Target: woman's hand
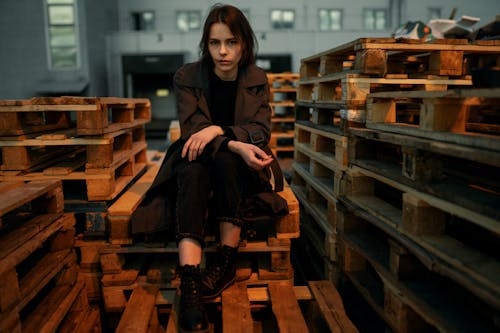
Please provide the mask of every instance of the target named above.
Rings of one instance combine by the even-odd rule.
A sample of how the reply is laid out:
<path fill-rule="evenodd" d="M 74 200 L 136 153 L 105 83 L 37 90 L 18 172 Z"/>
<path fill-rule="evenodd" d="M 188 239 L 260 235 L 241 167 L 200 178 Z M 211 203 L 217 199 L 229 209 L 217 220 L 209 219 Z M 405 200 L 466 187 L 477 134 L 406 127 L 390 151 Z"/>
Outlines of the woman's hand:
<path fill-rule="evenodd" d="M 238 141 L 229 141 L 228 146 L 229 150 L 240 155 L 248 166 L 256 170 L 260 170 L 270 165 L 273 160 L 272 156 L 268 155 L 261 149 L 255 145 Z"/>
<path fill-rule="evenodd" d="M 184 145 L 182 151 L 182 158 L 187 156 L 189 161 L 192 161 L 202 154 L 204 147 L 216 137 L 223 134 L 223 131 L 221 127 L 215 125 L 211 125 L 191 135 Z"/>

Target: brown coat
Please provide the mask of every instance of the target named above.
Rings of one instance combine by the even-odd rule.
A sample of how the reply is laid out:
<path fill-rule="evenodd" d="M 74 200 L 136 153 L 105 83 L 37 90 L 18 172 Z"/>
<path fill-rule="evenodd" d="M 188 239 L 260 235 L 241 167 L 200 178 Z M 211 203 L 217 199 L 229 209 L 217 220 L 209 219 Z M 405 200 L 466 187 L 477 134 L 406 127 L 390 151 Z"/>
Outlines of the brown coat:
<path fill-rule="evenodd" d="M 174 143 L 169 149 L 158 174 L 140 207 L 136 211 L 132 218 L 132 233 L 150 232 L 167 228 L 175 216 L 175 196 L 177 191 L 175 179 L 176 171 L 183 165 L 188 161 L 180 157 L 183 144 L 191 135 L 212 124 L 210 117 L 209 104 L 209 68 L 200 62 L 183 65 L 174 75 L 174 87 L 177 100 L 177 107 L 181 129 L 181 139 Z M 269 151 L 267 147 L 270 137 L 271 111 L 269 105 L 269 88 L 266 73 L 255 65 L 251 65 L 245 69 L 240 70 L 235 105 L 235 125 L 228 128 L 238 141 L 253 143 Z M 209 158 L 217 152 L 225 138 L 219 135 L 211 143 L 207 145 L 203 153 L 199 158 Z M 270 172 L 262 171 L 261 176 L 269 180 Z"/>

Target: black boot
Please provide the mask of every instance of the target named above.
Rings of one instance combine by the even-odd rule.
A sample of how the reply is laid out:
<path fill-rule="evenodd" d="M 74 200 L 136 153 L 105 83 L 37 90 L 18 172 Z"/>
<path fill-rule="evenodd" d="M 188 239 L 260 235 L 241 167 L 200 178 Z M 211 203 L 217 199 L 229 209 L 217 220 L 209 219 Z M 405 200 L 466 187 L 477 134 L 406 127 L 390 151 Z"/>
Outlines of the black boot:
<path fill-rule="evenodd" d="M 199 266 L 187 265 L 179 267 L 179 271 L 181 280 L 180 289 L 181 294 L 180 301 L 179 324 L 181 331 L 186 333 L 191 332 L 208 332 L 208 321 L 204 305 L 200 301 L 200 273 Z"/>
<path fill-rule="evenodd" d="M 201 286 L 202 300 L 206 301 L 214 298 L 218 296 L 236 280 L 236 258 L 238 251 L 238 247 L 234 248 L 226 245 L 220 245 L 218 248 L 213 260 L 209 262 L 206 269 L 202 275 Z"/>

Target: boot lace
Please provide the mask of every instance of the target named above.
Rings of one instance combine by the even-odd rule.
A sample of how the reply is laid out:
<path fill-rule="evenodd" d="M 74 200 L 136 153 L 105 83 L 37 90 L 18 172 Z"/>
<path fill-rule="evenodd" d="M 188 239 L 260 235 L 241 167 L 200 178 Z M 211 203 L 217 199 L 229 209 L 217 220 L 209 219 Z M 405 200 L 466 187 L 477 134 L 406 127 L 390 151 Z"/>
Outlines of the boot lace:
<path fill-rule="evenodd" d="M 206 280 L 203 282 L 208 283 L 212 286 L 210 287 L 215 287 L 215 285 L 224 275 L 229 265 L 229 258 L 227 255 L 223 255 L 220 257 L 214 262 L 210 264 L 206 271 L 206 276 L 205 274 Z"/>
<path fill-rule="evenodd" d="M 199 273 L 189 271 L 185 272 L 181 275 L 181 300 L 183 304 L 186 308 L 192 308 L 198 306 L 200 302 L 199 281 L 198 283 L 197 274 Z"/>

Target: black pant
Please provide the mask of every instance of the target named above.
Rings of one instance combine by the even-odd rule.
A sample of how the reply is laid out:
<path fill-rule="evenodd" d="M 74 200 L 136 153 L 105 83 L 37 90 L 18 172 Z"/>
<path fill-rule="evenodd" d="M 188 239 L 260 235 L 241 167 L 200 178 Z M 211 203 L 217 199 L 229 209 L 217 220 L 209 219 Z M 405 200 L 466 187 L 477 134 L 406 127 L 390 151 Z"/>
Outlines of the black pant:
<path fill-rule="evenodd" d="M 177 221 L 177 229 L 176 238 L 178 242 L 183 238 L 192 238 L 197 240 L 204 246 L 204 233 L 209 211 L 212 216 L 210 220 L 230 222 L 238 226 L 242 226 L 243 222 L 238 216 L 238 210 L 243 199 L 250 193 L 258 180 L 255 173 L 246 165 L 239 155 L 227 151 L 217 152 L 214 159 L 210 162 L 204 162 L 196 160 L 189 163 L 178 172 L 177 179 L 178 190 L 176 211 Z"/>

